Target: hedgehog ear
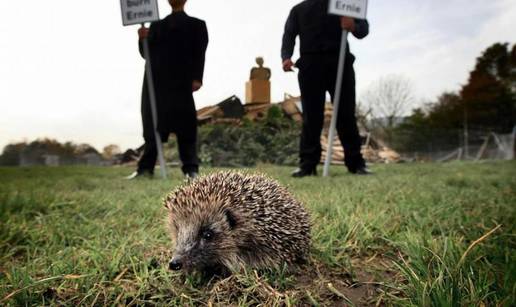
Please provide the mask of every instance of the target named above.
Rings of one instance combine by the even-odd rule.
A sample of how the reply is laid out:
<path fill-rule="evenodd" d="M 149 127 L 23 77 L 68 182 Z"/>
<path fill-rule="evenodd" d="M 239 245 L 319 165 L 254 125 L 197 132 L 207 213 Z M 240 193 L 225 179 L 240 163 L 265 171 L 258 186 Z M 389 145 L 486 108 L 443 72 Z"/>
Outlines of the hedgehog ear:
<path fill-rule="evenodd" d="M 229 225 L 231 230 L 233 230 L 236 226 L 237 225 L 237 221 L 233 213 L 228 209 L 224 211 L 224 215 L 225 214 Z"/>

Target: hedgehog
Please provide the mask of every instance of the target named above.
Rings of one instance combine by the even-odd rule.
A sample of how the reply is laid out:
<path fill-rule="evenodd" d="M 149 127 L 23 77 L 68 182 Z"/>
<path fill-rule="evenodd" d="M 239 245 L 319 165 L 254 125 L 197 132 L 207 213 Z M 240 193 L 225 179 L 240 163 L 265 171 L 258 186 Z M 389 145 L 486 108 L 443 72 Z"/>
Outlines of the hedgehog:
<path fill-rule="evenodd" d="M 207 176 L 200 177 L 179 188 L 167 196 L 164 201 L 168 214 L 167 221 L 173 245 L 173 256 L 169 263 L 169 268 L 174 271 L 211 273 L 214 274 L 230 274 L 247 267 L 255 269 L 276 269 L 306 262 L 310 246 L 310 217 L 302 204 L 298 201 L 282 186 L 278 182 L 263 175 L 234 172 L 218 172 Z"/>

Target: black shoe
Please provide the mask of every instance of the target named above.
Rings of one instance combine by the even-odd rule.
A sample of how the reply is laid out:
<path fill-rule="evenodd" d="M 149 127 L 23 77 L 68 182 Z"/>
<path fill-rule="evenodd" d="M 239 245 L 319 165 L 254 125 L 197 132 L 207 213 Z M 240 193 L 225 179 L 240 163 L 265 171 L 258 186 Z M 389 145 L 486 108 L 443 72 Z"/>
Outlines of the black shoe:
<path fill-rule="evenodd" d="M 124 178 L 127 180 L 132 180 L 145 178 L 150 179 L 152 179 L 154 174 L 152 172 L 148 171 L 137 171 L 126 177 Z"/>
<path fill-rule="evenodd" d="M 304 169 L 300 168 L 296 170 L 290 175 L 294 178 L 301 178 L 309 176 L 317 176 L 317 173 L 316 168 L 310 169 Z"/>
<path fill-rule="evenodd" d="M 189 172 L 185 173 L 186 178 L 189 180 L 193 180 L 197 178 L 198 177 L 198 173 L 194 171 Z"/>
<path fill-rule="evenodd" d="M 373 172 L 368 169 L 368 168 L 364 166 L 365 167 L 360 167 L 356 169 L 350 170 L 348 171 L 351 173 L 357 175 L 373 175 Z"/>

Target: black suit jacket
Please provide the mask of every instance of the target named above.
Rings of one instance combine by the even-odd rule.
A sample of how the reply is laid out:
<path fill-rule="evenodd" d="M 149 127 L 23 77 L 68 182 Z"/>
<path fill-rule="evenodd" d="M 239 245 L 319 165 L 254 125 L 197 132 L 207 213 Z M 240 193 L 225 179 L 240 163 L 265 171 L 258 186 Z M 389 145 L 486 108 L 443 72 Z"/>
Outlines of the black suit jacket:
<path fill-rule="evenodd" d="M 331 54 L 338 55 L 341 43 L 342 31 L 340 24 L 340 16 L 328 14 L 328 0 L 305 0 L 294 7 L 291 11 L 285 26 L 281 55 L 283 60 L 290 59 L 293 54 L 297 36 L 300 36 L 300 50 L 301 56 L 309 54 Z M 352 34 L 359 39 L 366 37 L 369 33 L 369 24 L 367 20 L 355 19 L 355 25 L 356 29 Z M 349 43 L 347 49 L 348 56 L 350 56 Z"/>
<path fill-rule="evenodd" d="M 188 16 L 185 12 L 174 12 L 163 19 L 151 24 L 149 32 L 148 40 L 151 57 L 152 70 L 156 95 L 158 112 L 158 129 L 163 132 L 190 129 L 196 124 L 195 107 L 192 95 L 192 82 L 196 80 L 202 82 L 204 73 L 205 55 L 208 43 L 208 32 L 205 22 L 199 19 Z M 142 107 L 144 115 L 144 122 L 149 113 L 145 110 L 148 106 L 148 100 L 146 87 L 147 83 L 145 78 L 144 85 Z M 140 52 L 144 57 L 142 42 L 139 43 Z"/>
<path fill-rule="evenodd" d="M 155 84 L 158 90 L 162 90 L 161 85 L 165 88 L 171 88 L 178 89 L 186 87 L 191 89 L 191 84 L 194 79 L 202 82 L 204 73 L 205 55 L 208 43 L 208 32 L 205 22 L 199 19 L 189 16 L 184 12 L 176 12 L 169 15 L 164 19 L 151 24 L 148 39 L 151 55 L 152 66 Z M 143 57 L 142 47 L 140 42 L 140 51 Z"/>

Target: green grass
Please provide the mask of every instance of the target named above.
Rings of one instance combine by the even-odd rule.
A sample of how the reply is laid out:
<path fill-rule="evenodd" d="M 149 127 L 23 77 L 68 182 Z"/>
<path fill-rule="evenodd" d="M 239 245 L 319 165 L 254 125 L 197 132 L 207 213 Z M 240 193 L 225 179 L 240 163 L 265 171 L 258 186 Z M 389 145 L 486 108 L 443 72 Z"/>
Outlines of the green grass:
<path fill-rule="evenodd" d="M 430 306 L 514 306 L 516 302 L 516 163 L 512 162 L 486 163 L 416 164 L 375 166 L 376 176 L 354 177 L 337 168 L 331 178 L 311 178 L 296 180 L 289 178 L 290 168 L 262 166 L 252 170 L 266 173 L 282 182 L 308 207 L 313 219 L 313 245 L 310 263 L 300 269 L 257 272 L 250 270 L 228 278 L 204 283 L 195 276 L 182 276 L 168 271 L 166 263 L 170 254 L 161 199 L 183 180 L 175 168 L 169 181 L 145 180 L 129 182 L 120 179 L 131 171 L 126 168 L 0 168 L 0 305 L 97 305 L 258 306 L 324 306 L 363 305 Z"/>

